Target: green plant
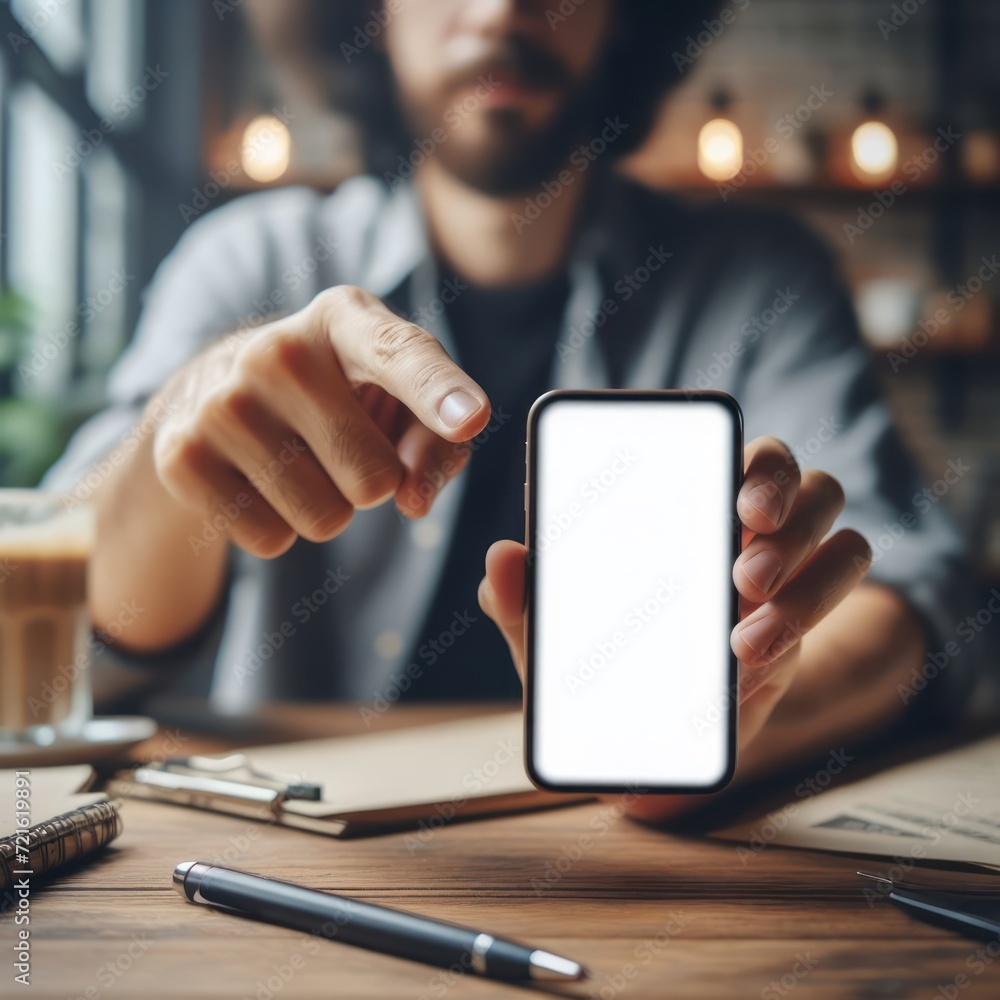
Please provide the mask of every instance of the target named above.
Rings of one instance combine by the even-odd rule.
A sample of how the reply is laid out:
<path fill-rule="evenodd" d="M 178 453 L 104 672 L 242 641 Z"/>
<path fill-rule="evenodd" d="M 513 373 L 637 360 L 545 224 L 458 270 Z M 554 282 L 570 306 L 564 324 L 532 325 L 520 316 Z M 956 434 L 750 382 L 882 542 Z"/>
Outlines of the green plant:
<path fill-rule="evenodd" d="M 34 329 L 32 321 L 34 311 L 29 301 L 18 292 L 8 289 L 0 293 L 0 486 L 33 486 L 57 454 L 62 442 L 61 421 L 52 408 L 19 393 L 16 376 L 17 366 L 26 353 Z"/>

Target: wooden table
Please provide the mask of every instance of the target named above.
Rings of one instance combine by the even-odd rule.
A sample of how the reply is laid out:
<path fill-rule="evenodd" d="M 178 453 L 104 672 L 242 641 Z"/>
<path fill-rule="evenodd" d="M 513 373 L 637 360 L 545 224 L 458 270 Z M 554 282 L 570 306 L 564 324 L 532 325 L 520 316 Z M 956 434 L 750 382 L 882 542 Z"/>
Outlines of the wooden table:
<path fill-rule="evenodd" d="M 132 801 L 123 806 L 125 830 L 115 846 L 95 862 L 34 890 L 32 900 L 32 986 L 22 991 L 11 981 L 11 958 L 4 956 L 0 996 L 129 1000 L 133 998 L 366 998 L 513 997 L 531 990 L 566 996 L 607 998 L 864 998 L 994 998 L 1000 996 L 1000 959 L 992 960 L 984 945 L 911 920 L 887 902 L 869 908 L 855 875 L 856 860 L 767 847 L 743 864 L 734 845 L 656 831 L 621 818 L 615 803 L 598 803 L 447 826 L 422 839 L 410 832 L 343 841 L 165 805 Z M 591 980 L 554 989 L 503 984 L 385 956 L 184 903 L 171 885 L 171 872 L 178 861 L 215 861 L 475 926 L 579 959 L 591 969 Z M 303 712 L 269 712 L 269 737 L 287 738 L 289 727 L 303 736 L 357 730 L 357 712 L 316 708 Z M 441 710 L 396 707 L 383 718 L 386 729 L 442 716 Z M 176 753 L 213 748 L 214 742 L 190 737 Z M 162 733 L 144 749 L 154 752 L 173 736 Z M 12 928 L 6 918 L 1 941 L 8 952 Z"/>

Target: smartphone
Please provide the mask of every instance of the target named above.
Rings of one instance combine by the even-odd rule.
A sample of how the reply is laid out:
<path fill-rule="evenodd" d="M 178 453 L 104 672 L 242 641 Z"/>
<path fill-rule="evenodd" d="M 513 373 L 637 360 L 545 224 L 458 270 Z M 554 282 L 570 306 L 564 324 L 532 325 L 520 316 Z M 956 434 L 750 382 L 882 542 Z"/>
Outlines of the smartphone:
<path fill-rule="evenodd" d="M 736 505 L 743 469 L 743 418 L 737 401 L 723 392 L 600 390 L 556 390 L 539 397 L 528 416 L 526 503 L 528 566 L 526 586 L 526 770 L 536 786 L 555 791 L 680 793 L 711 792 L 726 786 L 735 771 L 739 668 L 729 638 L 738 620 L 739 602 L 732 575 L 742 540 Z"/>

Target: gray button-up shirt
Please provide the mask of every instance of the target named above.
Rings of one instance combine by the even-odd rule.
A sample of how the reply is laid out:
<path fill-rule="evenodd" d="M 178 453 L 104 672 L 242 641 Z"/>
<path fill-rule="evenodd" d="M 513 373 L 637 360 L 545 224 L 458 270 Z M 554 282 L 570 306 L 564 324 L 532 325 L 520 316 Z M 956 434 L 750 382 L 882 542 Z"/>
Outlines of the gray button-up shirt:
<path fill-rule="evenodd" d="M 612 385 L 600 332 L 618 310 L 630 320 L 612 324 L 625 350 L 617 385 L 634 388 L 707 388 L 725 390 L 741 401 L 748 440 L 765 433 L 784 439 L 802 465 L 823 468 L 841 480 L 849 502 L 837 525 L 854 527 L 868 538 L 876 554 L 870 576 L 897 589 L 927 622 L 931 652 L 955 649 L 914 676 L 914 691 L 939 672 L 943 702 L 960 706 L 975 677 L 979 643 L 962 635 L 961 623 L 976 610 L 963 584 L 960 539 L 933 491 L 922 484 L 876 391 L 847 294 L 828 251 L 798 225 L 782 217 L 730 206 L 689 207 L 624 180 L 612 179 L 605 186 L 576 242 L 569 267 L 571 291 L 552 363 L 552 387 L 604 387 Z M 214 339 L 237 330 L 251 337 L 262 322 L 299 309 L 326 287 L 350 282 L 386 299 L 405 288 L 408 315 L 415 315 L 461 363 L 444 319 L 444 304 L 455 289 L 454 275 L 441 272 L 430 253 L 416 192 L 405 184 L 390 192 L 374 178 L 359 176 L 327 196 L 297 187 L 244 197 L 195 221 L 159 269 L 149 289 L 136 337 L 110 376 L 108 407 L 81 428 L 46 484 L 86 495 L 106 455 L 135 446 L 134 426 L 151 394 L 179 367 Z M 285 555 L 268 562 L 234 551 L 226 605 L 197 648 L 184 650 L 190 666 L 179 685 L 206 695 L 220 712 L 250 708 L 267 698 L 329 695 L 369 702 L 376 711 L 398 698 L 423 667 L 407 660 L 432 598 L 464 488 L 461 475 L 441 493 L 427 519 L 408 523 L 390 506 L 359 512 L 343 535 L 321 546 L 300 541 Z M 511 225 L 545 225 L 541 218 L 517 217 Z M 460 641 L 447 655 L 461 656 Z"/>

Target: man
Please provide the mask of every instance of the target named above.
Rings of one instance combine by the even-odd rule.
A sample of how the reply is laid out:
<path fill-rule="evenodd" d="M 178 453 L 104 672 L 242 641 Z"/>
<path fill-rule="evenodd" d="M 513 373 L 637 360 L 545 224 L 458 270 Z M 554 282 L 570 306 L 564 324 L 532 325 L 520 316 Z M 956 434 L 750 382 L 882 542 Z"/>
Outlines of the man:
<path fill-rule="evenodd" d="M 352 698 L 378 714 L 398 698 L 515 696 L 519 686 L 496 633 L 484 622 L 472 596 L 487 557 L 478 599 L 523 669 L 523 547 L 520 543 L 524 417 L 532 399 L 551 386 L 699 387 L 728 390 L 741 401 L 747 418 L 746 480 L 737 504 L 747 544 L 732 573 L 747 610 L 731 641 L 742 665 L 741 775 L 878 731 L 898 719 L 926 684 L 925 650 L 950 636 L 962 606 L 954 581 L 960 545 L 937 505 L 915 513 L 912 499 L 920 487 L 868 376 L 851 309 L 827 253 L 795 225 L 774 217 L 714 207 L 696 211 L 614 175 L 612 162 L 642 141 L 668 74 L 669 31 L 683 37 L 694 7 L 589 0 L 553 22 L 542 4 L 504 0 L 411 0 L 386 6 L 376 42 L 393 75 L 412 144 L 395 153 L 415 179 L 363 177 L 343 184 L 330 198 L 297 188 L 243 198 L 193 225 L 154 279 L 136 341 L 111 378 L 111 408 L 84 429 L 52 481 L 67 483 L 111 451 L 110 472 L 93 492 L 99 517 L 90 606 L 97 628 L 108 630 L 129 600 L 142 609 L 119 640 L 125 655 L 197 662 L 181 682 L 229 711 L 275 696 Z M 963 662 L 941 671 L 939 704 L 962 700 L 966 676 Z M 139 420 L 138 445 L 123 450 L 116 441 Z M 868 540 L 889 530 L 893 541 L 873 558 Z M 244 320 L 253 310 L 285 314 L 255 327 Z M 635 813 L 662 816 L 670 805 L 646 800 Z"/>

